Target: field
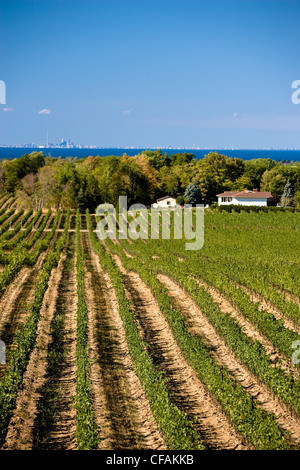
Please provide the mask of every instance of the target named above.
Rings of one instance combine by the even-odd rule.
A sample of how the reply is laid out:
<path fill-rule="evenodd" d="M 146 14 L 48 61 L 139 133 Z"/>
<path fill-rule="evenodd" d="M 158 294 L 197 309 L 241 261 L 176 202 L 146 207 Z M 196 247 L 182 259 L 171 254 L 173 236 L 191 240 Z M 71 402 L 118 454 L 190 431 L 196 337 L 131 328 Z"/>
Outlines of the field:
<path fill-rule="evenodd" d="M 204 247 L 199 250 L 186 250 L 184 239 L 99 239 L 96 230 L 98 220 L 95 214 L 64 211 L 33 212 L 19 209 L 14 198 L 2 195 L 0 202 L 0 340 L 5 343 L 6 359 L 0 366 L 0 449 L 19 450 L 131 449 L 232 450 L 298 450 L 300 439 L 300 239 L 300 212 L 222 213 L 204 210 Z"/>

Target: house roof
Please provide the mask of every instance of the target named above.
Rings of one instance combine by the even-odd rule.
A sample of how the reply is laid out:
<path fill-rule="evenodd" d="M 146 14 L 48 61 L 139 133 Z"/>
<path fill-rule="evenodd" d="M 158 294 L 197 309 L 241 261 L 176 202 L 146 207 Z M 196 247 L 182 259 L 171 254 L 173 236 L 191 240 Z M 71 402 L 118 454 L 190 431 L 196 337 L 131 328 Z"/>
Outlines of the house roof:
<path fill-rule="evenodd" d="M 217 197 L 227 197 L 244 198 L 255 199 L 268 198 L 272 198 L 272 194 L 269 192 L 260 192 L 256 190 L 245 190 L 241 191 L 226 191 L 222 193 L 217 195 Z"/>
<path fill-rule="evenodd" d="M 176 201 L 176 198 L 172 197 L 167 195 L 167 196 L 162 197 L 158 199 L 157 200 L 157 201 L 161 201 L 167 199 L 175 199 Z"/>

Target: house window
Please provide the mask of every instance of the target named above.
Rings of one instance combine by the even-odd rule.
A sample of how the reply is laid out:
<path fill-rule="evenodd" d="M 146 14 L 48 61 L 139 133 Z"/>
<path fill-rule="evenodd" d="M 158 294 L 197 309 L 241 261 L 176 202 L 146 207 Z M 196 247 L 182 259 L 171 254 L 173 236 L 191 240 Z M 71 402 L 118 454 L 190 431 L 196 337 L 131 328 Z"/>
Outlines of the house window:
<path fill-rule="evenodd" d="M 222 202 L 232 202 L 232 197 L 222 197 Z"/>

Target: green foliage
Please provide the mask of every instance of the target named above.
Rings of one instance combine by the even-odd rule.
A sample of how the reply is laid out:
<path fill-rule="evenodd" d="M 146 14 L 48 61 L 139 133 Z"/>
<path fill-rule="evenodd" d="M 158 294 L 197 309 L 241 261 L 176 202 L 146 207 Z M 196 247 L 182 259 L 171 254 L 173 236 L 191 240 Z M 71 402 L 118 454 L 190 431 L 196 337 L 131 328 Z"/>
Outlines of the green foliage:
<path fill-rule="evenodd" d="M 136 270 L 153 290 L 162 310 L 167 316 L 182 350 L 187 350 L 187 356 L 199 373 L 202 365 L 206 364 L 201 373 L 201 381 L 210 385 L 212 375 L 216 381 L 212 390 L 238 428 L 257 449 L 277 449 L 286 447 L 284 435 L 280 430 L 277 423 L 259 410 L 255 418 L 256 403 L 253 399 L 253 408 L 250 414 L 241 412 L 249 397 L 233 398 L 242 390 L 231 392 L 227 390 L 222 399 L 223 382 L 218 384 L 218 373 L 208 365 L 202 357 L 201 342 L 193 347 L 188 335 L 188 326 L 183 327 L 180 312 L 175 311 L 167 297 L 167 292 L 158 283 L 155 274 L 162 271 L 177 281 L 195 301 L 219 334 L 241 362 L 262 382 L 266 384 L 270 391 L 287 405 L 291 414 L 300 414 L 299 400 L 300 386 L 299 378 L 295 378 L 292 371 L 288 373 L 281 365 L 281 360 L 274 368 L 274 361 L 260 342 L 252 340 L 230 314 L 222 314 L 220 309 L 206 289 L 198 285 L 197 280 L 204 281 L 218 290 L 255 328 L 274 345 L 274 349 L 290 364 L 293 352 L 293 342 L 299 340 L 299 334 L 286 325 L 282 318 L 276 318 L 273 313 L 260 309 L 260 302 L 252 302 L 251 293 L 244 291 L 243 286 L 259 294 L 282 312 L 283 317 L 290 318 L 295 325 L 300 325 L 300 312 L 298 303 L 287 296 L 294 295 L 300 298 L 299 280 L 300 276 L 299 260 L 296 255 L 300 251 L 298 232 L 300 228 L 299 214 L 279 208 L 268 208 L 265 212 L 243 211 L 229 214 L 225 211 L 207 211 L 205 217 L 205 241 L 202 250 L 189 252 L 184 249 L 185 240 L 152 240 L 145 244 L 138 240 L 132 245 L 125 240 L 120 241 L 133 258 L 127 258 L 124 254 L 122 247 L 108 242 L 110 250 L 118 253 L 127 269 Z M 195 350 L 201 357 L 198 362 L 194 362 Z M 239 414 L 235 415 L 236 403 L 239 403 Z M 182 328 L 181 332 L 176 333 L 179 324 Z M 293 369 L 299 369 L 299 365 L 293 365 Z M 223 381 L 226 374 L 223 367 Z"/>
<path fill-rule="evenodd" d="M 57 266 L 66 241 L 69 218 L 69 213 L 66 219 L 64 233 L 56 242 L 54 246 L 47 255 L 43 263 L 36 285 L 34 299 L 29 308 L 29 314 L 25 323 L 19 331 L 16 338 L 15 347 L 11 354 L 9 366 L 5 374 L 0 383 L 0 400 L 1 404 L 0 413 L 0 446 L 2 446 L 7 432 L 7 428 L 16 404 L 17 396 L 22 383 L 23 375 L 25 371 L 32 351 L 36 343 L 37 328 L 40 317 L 40 311 L 42 306 L 44 295 L 47 289 L 50 276 L 53 268 Z"/>
<path fill-rule="evenodd" d="M 30 173 L 37 173 L 39 169 L 43 166 L 45 162 L 44 155 L 42 152 L 32 152 L 30 155 L 26 154 L 14 160 L 5 162 L 4 171 L 4 182 L 3 186 L 4 190 L 10 193 L 15 193 L 15 191 L 21 187 L 20 180 L 25 176 Z"/>
<path fill-rule="evenodd" d="M 77 308 L 77 334 L 76 349 L 77 371 L 76 398 L 76 411 L 77 429 L 76 433 L 78 448 L 80 450 L 88 450 L 97 449 L 100 441 L 99 439 L 97 425 L 95 421 L 91 388 L 89 375 L 90 367 L 88 355 L 88 310 L 85 298 L 85 279 L 84 256 L 81 244 L 80 229 L 80 213 L 77 209 L 76 220 L 77 256 L 76 268 L 77 288 L 78 301 Z"/>
<path fill-rule="evenodd" d="M 93 212 L 100 203 L 111 203 L 117 206 L 119 195 L 127 195 L 128 204 L 139 203 L 150 206 L 157 198 L 168 195 L 175 197 L 183 196 L 186 189 L 194 180 L 198 180 L 203 202 L 207 204 L 215 203 L 217 194 L 227 190 L 259 189 L 269 191 L 279 200 L 288 179 L 295 193 L 300 190 L 300 165 L 279 163 L 270 159 L 243 160 L 212 152 L 197 161 L 192 153 L 176 153 L 168 157 L 167 153 L 162 154 L 161 150 L 146 150 L 131 158 L 125 154 L 121 157 L 116 156 L 76 158 L 54 159 L 35 152 L 17 159 L 0 163 L 1 189 L 26 201 L 28 206 L 36 210 L 45 207 L 79 209 L 82 214 L 87 209 Z"/>
<path fill-rule="evenodd" d="M 199 181 L 200 189 L 206 203 L 212 204 L 216 199 L 216 194 L 223 192 L 225 190 L 230 190 L 235 180 L 241 177 L 244 171 L 244 163 L 241 159 L 235 158 L 230 158 L 224 155 L 221 155 L 216 152 L 211 152 L 197 163 L 198 171 L 197 177 Z"/>
<path fill-rule="evenodd" d="M 45 227 L 51 214 L 51 210 L 49 210 L 39 227 L 35 230 L 29 240 L 23 240 L 18 244 L 14 246 L 7 260 L 4 268 L 0 275 L 0 298 L 11 281 L 14 279 L 24 265 L 34 266 L 41 252 L 47 249 L 54 234 L 60 216 L 60 212 L 57 213 L 53 221 L 51 230 L 47 235 L 43 236 Z M 28 251 L 34 246 L 34 250 L 32 252 Z"/>
<path fill-rule="evenodd" d="M 202 199 L 201 191 L 197 180 L 195 180 L 186 187 L 183 197 L 184 201 L 188 204 L 194 205 L 199 204 L 201 203 Z"/>
<path fill-rule="evenodd" d="M 92 230 L 92 225 L 90 216 L 87 210 L 87 220 L 91 239 L 94 249 L 99 256 L 99 260 L 103 269 L 107 271 L 116 293 L 119 306 L 119 310 L 124 326 L 128 346 L 134 365 L 135 370 L 142 384 L 150 404 L 151 409 L 155 419 L 163 433 L 167 444 L 167 449 L 180 450 L 202 450 L 205 448 L 200 436 L 194 430 L 191 423 L 183 412 L 172 402 L 162 375 L 156 368 L 152 361 L 151 357 L 147 351 L 145 342 L 141 338 L 135 318 L 135 314 L 126 295 L 121 272 L 109 253 L 106 253 L 100 241 Z"/>
<path fill-rule="evenodd" d="M 200 380 L 212 392 L 234 424 L 238 433 L 244 435 L 248 442 L 252 443 L 255 448 L 263 450 L 288 449 L 289 445 L 285 441 L 284 434 L 273 417 L 261 409 L 250 396 L 243 390 L 242 386 L 236 383 L 227 369 L 218 364 L 209 353 L 204 341 L 198 336 L 192 334 L 180 311 L 175 309 L 165 290 L 157 279 L 155 273 L 160 271 L 168 274 L 180 282 L 186 289 L 188 293 L 194 297 L 210 320 L 214 318 L 220 322 L 226 323 L 227 317 L 221 316 L 219 311 L 204 290 L 198 288 L 196 282 L 190 280 L 191 272 L 197 277 L 196 262 L 192 263 L 193 256 L 189 257 L 189 261 L 183 265 L 172 256 L 164 254 L 164 249 L 154 252 L 159 253 L 159 257 L 155 262 L 155 266 L 151 267 L 152 250 L 143 249 L 142 261 L 139 261 L 141 245 L 135 244 L 131 254 L 135 253 L 139 256 L 129 260 L 117 245 L 110 245 L 111 251 L 117 251 L 127 269 L 136 270 L 152 290 L 173 331 L 174 336 L 186 358 L 197 372 Z M 253 343 L 244 335 L 246 339 L 245 343 L 240 343 L 246 358 L 253 350 Z M 232 321 L 233 328 L 231 332 L 232 345 L 236 347 L 237 335 L 242 334 L 242 330 Z M 295 400 L 297 395 L 295 390 L 293 394 Z M 224 335 L 224 331 L 220 328 L 221 334 Z M 289 386 L 284 386 L 286 392 Z M 255 359 L 261 360 L 260 356 Z"/>
<path fill-rule="evenodd" d="M 134 369 L 145 391 L 154 417 L 165 438 L 168 449 L 181 450 L 205 449 L 201 436 L 196 432 L 191 421 L 175 403 L 164 376 L 157 368 L 147 345 L 140 335 L 135 313 L 125 291 L 123 275 L 111 254 L 118 253 L 126 269 L 136 271 L 152 291 L 163 315 L 167 320 L 184 357 L 194 369 L 209 393 L 215 398 L 240 434 L 258 450 L 278 450 L 295 448 L 288 433 L 284 433 L 272 413 L 266 412 L 243 385 L 241 380 L 220 363 L 202 338 L 190 330 L 189 324 L 157 277 L 158 272 L 163 272 L 180 284 L 199 307 L 204 315 L 238 360 L 277 398 L 286 405 L 291 415 L 300 416 L 300 378 L 291 372 L 300 372 L 300 365 L 292 364 L 293 343 L 299 340 L 300 311 L 298 302 L 300 295 L 299 235 L 300 225 L 300 213 L 282 208 L 250 208 L 236 211 L 232 206 L 230 214 L 227 208 L 205 212 L 205 243 L 201 251 L 185 251 L 184 240 L 137 240 L 132 244 L 123 239 L 119 245 L 107 239 L 108 253 L 96 236 L 89 212 L 86 211 L 87 224 L 93 249 L 97 253 L 102 268 L 108 273 L 115 292 Z M 58 263 L 67 243 L 70 211 L 61 220 L 61 211 L 55 213 L 48 232 L 44 229 L 49 223 L 52 211 L 45 214 L 10 210 L 6 195 L 0 203 L 6 207 L 6 211 L 0 214 L 0 263 L 5 265 L 0 275 L 0 297 L 23 266 L 33 266 L 44 249 L 49 249 L 42 264 L 26 320 L 16 335 L 14 346 L 10 352 L 8 366 L 0 381 L 0 446 L 3 444 L 30 357 L 35 346 L 41 308 L 52 270 Z M 91 387 L 88 336 L 88 310 L 86 301 L 84 252 L 81 244 L 80 223 L 80 208 L 76 213 L 76 274 L 78 302 L 77 306 L 76 357 L 77 379 L 75 404 L 78 449 L 98 449 L 100 438 L 95 420 Z M 207 288 L 199 285 L 199 280 L 215 288 L 273 347 L 282 357 L 275 366 L 274 359 L 267 351 L 263 341 L 253 340 L 231 313 L 224 313 Z M 261 297 L 282 312 L 281 317 L 262 308 L 262 301 L 253 301 L 251 292 Z M 57 339 L 61 333 L 61 319 L 58 314 L 55 324 Z M 6 212 L 16 225 L 12 231 L 7 231 L 9 221 Z M 63 233 L 54 234 L 59 225 L 64 227 Z M 133 256 L 126 257 L 123 247 Z M 77 172 L 81 182 L 84 173 Z M 284 361 L 292 370 L 284 369 Z M 22 224 L 26 224 L 24 232 L 20 230 Z M 75 174 L 69 166 L 70 174 Z M 288 326 L 287 319 L 294 328 Z"/>
<path fill-rule="evenodd" d="M 219 213 L 220 212 L 226 212 L 231 213 L 235 212 L 239 213 L 244 212 L 249 212 L 247 213 L 253 212 L 257 213 L 264 212 L 262 213 L 269 212 L 274 212 L 272 213 L 287 211 L 294 212 L 294 208 L 293 207 L 275 206 L 256 206 L 252 205 L 248 206 L 244 205 L 238 205 L 230 204 L 222 205 L 218 206 L 218 204 L 216 204 L 210 207 L 213 209 L 217 209 Z"/>
<path fill-rule="evenodd" d="M 266 171 L 270 171 L 276 166 L 276 162 L 270 159 L 255 159 L 251 160 L 245 161 L 245 167 L 244 176 L 250 180 L 250 186 L 247 188 L 240 188 L 243 189 L 249 189 L 260 188 L 262 191 L 261 183 L 263 175 Z"/>
<path fill-rule="evenodd" d="M 300 208 L 300 191 L 297 191 L 294 196 L 294 202 L 296 210 L 298 210 L 299 212 Z"/>

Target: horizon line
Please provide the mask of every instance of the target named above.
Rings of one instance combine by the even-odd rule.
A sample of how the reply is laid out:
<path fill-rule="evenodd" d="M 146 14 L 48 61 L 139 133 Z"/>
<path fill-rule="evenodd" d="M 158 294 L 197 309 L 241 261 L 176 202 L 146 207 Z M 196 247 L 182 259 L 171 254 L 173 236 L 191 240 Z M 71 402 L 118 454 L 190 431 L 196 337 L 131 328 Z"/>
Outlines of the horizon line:
<path fill-rule="evenodd" d="M 271 148 L 261 147 L 254 148 L 240 147 L 198 147 L 176 146 L 175 147 L 169 146 L 127 146 L 108 146 L 104 147 L 80 145 L 76 145 L 69 147 L 62 147 L 58 145 L 48 146 L 35 145 L 7 144 L 0 144 L 0 148 L 26 148 L 41 149 L 41 151 L 44 149 L 80 150 L 80 149 L 95 150 L 115 149 L 134 150 L 226 150 L 235 151 L 237 150 L 258 151 L 262 150 L 267 151 L 300 151 L 300 148 L 280 147 L 276 148 L 270 147 Z"/>

